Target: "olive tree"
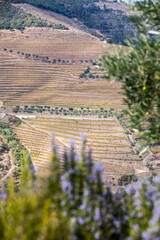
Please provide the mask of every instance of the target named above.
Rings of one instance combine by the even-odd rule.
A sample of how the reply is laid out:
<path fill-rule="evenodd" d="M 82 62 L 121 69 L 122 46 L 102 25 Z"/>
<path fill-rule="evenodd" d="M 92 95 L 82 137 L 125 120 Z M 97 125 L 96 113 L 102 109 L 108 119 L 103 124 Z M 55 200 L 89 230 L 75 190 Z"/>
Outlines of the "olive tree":
<path fill-rule="evenodd" d="M 142 135 L 144 140 L 151 143 L 160 142 L 160 36 L 159 32 L 160 28 L 160 1 L 142 0 L 144 1 L 135 2 L 133 7 L 137 12 L 137 16 L 130 19 L 137 25 L 138 33 L 134 40 L 130 41 L 129 46 L 129 50 L 126 52 L 119 50 L 117 55 L 112 55 L 108 54 L 100 59 L 101 66 L 106 72 L 106 78 L 122 82 L 122 89 L 126 99 L 124 100 L 128 107 L 128 113 L 130 117 L 132 128 L 138 131 L 142 131 Z M 150 32 L 154 32 L 154 36 L 151 36 Z"/>

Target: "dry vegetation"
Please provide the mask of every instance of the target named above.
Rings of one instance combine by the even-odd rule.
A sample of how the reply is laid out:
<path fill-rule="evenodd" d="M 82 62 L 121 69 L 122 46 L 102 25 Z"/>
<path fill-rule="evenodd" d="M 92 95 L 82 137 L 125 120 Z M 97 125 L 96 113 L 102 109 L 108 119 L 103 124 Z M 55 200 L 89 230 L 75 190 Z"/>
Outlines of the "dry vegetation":
<path fill-rule="evenodd" d="M 63 147 L 68 147 L 69 139 L 75 139 L 78 151 L 80 150 L 81 141 L 80 136 L 82 133 L 86 133 L 88 141 L 87 146 L 93 149 L 93 156 L 94 160 L 101 162 L 104 168 L 108 181 L 114 180 L 116 182 L 119 177 L 125 174 L 135 174 L 141 172 L 148 173 L 148 169 L 146 168 L 145 164 L 139 157 L 135 152 L 130 143 L 124 131 L 115 118 L 111 117 L 107 119 L 92 119 L 89 117 L 55 117 L 41 117 L 26 119 L 25 122 L 36 129 L 39 134 L 44 134 L 55 135 L 57 140 Z M 21 135 L 25 134 L 25 130 L 21 126 Z M 32 137 L 35 135 L 33 130 Z M 25 135 L 24 137 L 21 139 L 25 139 Z M 31 141 L 26 140 L 30 143 Z"/>
<path fill-rule="evenodd" d="M 122 97 L 119 92 L 120 90 L 120 83 L 111 83 L 103 79 L 95 80 L 87 80 L 79 78 L 79 74 L 83 72 L 86 66 L 82 65 L 60 65 L 44 64 L 30 60 L 20 59 L 16 57 L 0 54 L 0 69 L 1 73 L 0 78 L 0 100 L 7 106 L 23 105 L 27 104 L 40 105 L 46 105 L 62 107 L 79 107 L 84 106 L 97 107 L 101 106 L 107 108 L 111 107 L 116 108 L 123 108 L 122 101 Z"/>
<path fill-rule="evenodd" d="M 110 51 L 115 49 L 114 45 L 104 43 L 100 41 L 86 33 L 81 33 L 68 30 L 55 30 L 47 28 L 37 28 L 31 27 L 33 28 L 27 28 L 23 33 L 18 30 L 12 32 L 8 30 L 0 30 L 0 48 L 6 48 L 11 49 L 15 52 L 20 51 L 26 53 L 37 54 L 52 57 L 50 58 L 72 59 L 70 60 L 83 59 L 96 59 L 101 55 L 105 53 L 107 46 Z"/>

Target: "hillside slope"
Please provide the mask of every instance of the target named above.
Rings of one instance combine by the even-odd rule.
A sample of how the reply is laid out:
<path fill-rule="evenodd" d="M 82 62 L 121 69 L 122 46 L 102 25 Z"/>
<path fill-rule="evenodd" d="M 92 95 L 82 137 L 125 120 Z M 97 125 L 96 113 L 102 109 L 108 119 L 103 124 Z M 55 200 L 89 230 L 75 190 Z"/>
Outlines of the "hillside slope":
<path fill-rule="evenodd" d="M 24 12 L 33 14 L 34 16 L 39 17 L 47 21 L 47 22 L 51 22 L 55 24 L 59 24 L 64 25 L 68 28 L 73 31 L 81 31 L 89 33 L 91 32 L 89 28 L 83 24 L 78 21 L 79 20 L 69 18 L 61 14 L 56 13 L 52 11 L 39 8 L 29 4 L 25 3 L 19 3 L 15 4 L 11 4 L 14 6 L 23 10 Z"/>
<path fill-rule="evenodd" d="M 70 0 L 66 1 L 61 1 L 57 0 L 55 1 L 45 0 L 47 1 L 39 0 L 13 0 L 14 3 L 27 3 L 33 5 L 42 9 L 49 10 L 68 17 L 72 19 L 76 19 L 80 22 L 87 27 L 92 30 L 92 33 L 100 37 L 102 35 L 106 38 L 108 42 L 121 44 L 125 45 L 125 39 L 133 36 L 135 30 L 134 26 L 130 23 L 129 17 L 120 10 L 116 9 L 116 10 L 109 8 L 102 9 L 96 5 L 94 0 L 78 1 L 80 0 L 74 1 Z M 102 34 L 99 36 L 98 31 Z"/>
<path fill-rule="evenodd" d="M 24 27 L 47 27 L 55 29 L 68 29 L 64 26 L 65 25 L 52 23 L 43 19 L 43 20 L 38 16 L 36 17 L 30 13 L 25 13 L 22 9 L 18 8 L 17 8 L 9 3 L 10 2 L 1 1 L 0 4 L 0 29 L 11 29 L 9 30 L 17 29 L 22 30 L 26 28 Z"/>

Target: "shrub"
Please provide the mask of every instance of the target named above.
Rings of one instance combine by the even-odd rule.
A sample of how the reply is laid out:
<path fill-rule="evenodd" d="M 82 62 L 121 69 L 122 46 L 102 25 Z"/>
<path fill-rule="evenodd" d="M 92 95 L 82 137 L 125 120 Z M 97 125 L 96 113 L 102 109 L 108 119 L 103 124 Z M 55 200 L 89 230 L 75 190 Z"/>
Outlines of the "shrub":
<path fill-rule="evenodd" d="M 98 164 L 92 161 L 91 151 L 86 151 L 86 140 L 83 140 L 81 157 L 76 154 L 73 142 L 71 142 L 68 152 L 64 152 L 63 162 L 60 164 L 56 149 L 54 146 L 51 162 L 51 173 L 41 181 L 36 179 L 35 172 L 30 159 L 25 159 L 22 177 L 21 187 L 17 193 L 14 187 L 14 183 L 9 182 L 7 193 L 0 193 L 0 206 L 1 210 L 0 219 L 1 226 L 0 233 L 4 240 L 17 239 L 32 239 L 36 240 L 41 239 L 60 239 L 64 240 L 75 239 L 87 239 L 117 240 L 138 239 L 151 240 L 159 238 L 160 218 L 159 210 L 160 206 L 159 200 L 160 186 L 160 179 L 156 176 L 145 181 L 140 180 L 134 185 L 125 187 L 121 190 L 119 189 L 113 194 L 112 188 L 103 184 L 105 180 L 102 167 Z M 127 183 L 128 180 L 138 181 L 134 175 L 126 175 L 119 179 L 119 184 Z M 17 177 L 19 172 L 16 168 L 13 174 Z"/>

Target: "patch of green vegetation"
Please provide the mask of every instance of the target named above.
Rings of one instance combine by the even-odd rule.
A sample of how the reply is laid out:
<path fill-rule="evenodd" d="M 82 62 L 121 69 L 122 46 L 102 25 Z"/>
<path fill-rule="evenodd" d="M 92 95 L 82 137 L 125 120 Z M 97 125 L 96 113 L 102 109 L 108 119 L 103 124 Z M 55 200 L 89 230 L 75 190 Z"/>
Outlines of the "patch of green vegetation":
<path fill-rule="evenodd" d="M 28 153 L 26 149 L 19 141 L 16 137 L 15 133 L 13 131 L 8 124 L 1 122 L 0 123 L 0 133 L 5 139 L 7 143 L 6 145 L 5 143 L 5 148 L 9 149 L 8 148 L 8 147 L 11 149 L 12 155 L 14 159 L 13 164 L 14 162 L 15 167 L 13 173 L 12 173 L 16 183 L 19 182 L 22 171 L 24 164 L 24 159 Z M 4 148 L 4 143 L 3 146 Z"/>
<path fill-rule="evenodd" d="M 2 142 L 0 142 L 0 153 L 1 153 L 8 149 L 8 145 Z"/>
<path fill-rule="evenodd" d="M 22 122 L 19 118 L 13 117 L 9 117 L 8 119 L 11 124 L 12 122 L 15 126 L 19 126 Z"/>
<path fill-rule="evenodd" d="M 138 181 L 138 177 L 133 174 L 128 175 L 126 174 L 124 175 L 118 179 L 118 185 L 121 186 L 125 186 L 134 182 L 137 182 Z"/>
<path fill-rule="evenodd" d="M 55 29 L 68 29 L 63 25 L 59 24 L 55 24 L 55 25 L 51 23 L 47 24 L 49 23 L 47 21 L 40 18 L 38 18 L 29 13 L 25 13 L 24 11 L 13 6 L 8 2 L 3 1 L 1 2 L 0 3 L 0 29 L 11 29 L 9 30 L 16 29 L 22 30 L 25 29 L 27 27 L 47 27 Z"/>

